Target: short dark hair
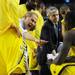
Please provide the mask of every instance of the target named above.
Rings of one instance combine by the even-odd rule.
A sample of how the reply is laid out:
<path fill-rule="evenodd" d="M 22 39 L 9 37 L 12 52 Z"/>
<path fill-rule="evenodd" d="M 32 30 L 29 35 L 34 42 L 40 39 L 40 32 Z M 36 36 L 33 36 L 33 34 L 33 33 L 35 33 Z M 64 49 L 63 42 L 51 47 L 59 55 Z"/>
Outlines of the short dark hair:
<path fill-rule="evenodd" d="M 34 2 L 26 2 L 26 7 L 28 11 L 31 11 L 32 9 L 35 10 L 37 6 Z"/>
<path fill-rule="evenodd" d="M 60 14 L 65 14 L 65 12 L 69 9 L 71 8 L 67 5 L 65 4 L 61 6 L 60 9 Z"/>
<path fill-rule="evenodd" d="M 65 24 L 65 29 L 68 30 L 69 30 L 75 27 L 75 12 L 73 11 L 71 11 L 67 13 L 64 20 Z"/>
<path fill-rule="evenodd" d="M 20 0 L 19 4 L 25 4 L 27 1 L 28 0 Z"/>

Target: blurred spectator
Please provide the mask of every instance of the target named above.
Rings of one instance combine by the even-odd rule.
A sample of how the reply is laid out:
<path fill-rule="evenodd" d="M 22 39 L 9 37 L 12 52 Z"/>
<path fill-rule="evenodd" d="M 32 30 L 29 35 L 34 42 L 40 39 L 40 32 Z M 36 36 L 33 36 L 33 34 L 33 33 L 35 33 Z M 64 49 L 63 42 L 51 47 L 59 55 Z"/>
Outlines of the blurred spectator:
<path fill-rule="evenodd" d="M 65 16 L 69 11 L 70 13 L 70 7 L 67 5 L 62 5 L 60 8 L 60 13 L 62 17 L 63 18 L 61 22 L 62 28 L 62 35 L 64 35 L 65 29 L 64 28 L 64 24 L 65 26 L 64 21 Z"/>

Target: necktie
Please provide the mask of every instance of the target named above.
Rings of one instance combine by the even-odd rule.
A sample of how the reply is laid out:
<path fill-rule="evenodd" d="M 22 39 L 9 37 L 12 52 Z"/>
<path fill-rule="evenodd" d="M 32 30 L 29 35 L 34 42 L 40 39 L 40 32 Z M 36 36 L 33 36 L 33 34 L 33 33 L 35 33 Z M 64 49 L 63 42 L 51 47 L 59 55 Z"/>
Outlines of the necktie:
<path fill-rule="evenodd" d="M 54 26 L 55 32 L 55 33 L 58 39 L 58 27 L 56 23 Z"/>

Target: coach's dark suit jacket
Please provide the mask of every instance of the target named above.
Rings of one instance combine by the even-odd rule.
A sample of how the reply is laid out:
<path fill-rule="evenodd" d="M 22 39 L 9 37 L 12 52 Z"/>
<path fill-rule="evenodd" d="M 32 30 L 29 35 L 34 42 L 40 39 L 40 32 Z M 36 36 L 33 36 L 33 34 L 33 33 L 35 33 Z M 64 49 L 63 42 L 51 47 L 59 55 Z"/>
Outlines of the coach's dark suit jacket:
<path fill-rule="evenodd" d="M 42 28 L 41 33 L 40 39 L 42 39 L 50 42 L 46 43 L 48 44 L 43 45 L 42 49 L 43 47 L 43 51 L 46 51 L 47 53 L 51 53 L 53 49 L 55 49 L 57 46 L 57 42 L 58 44 L 57 40 L 58 40 L 56 35 L 53 23 L 48 19 L 44 24 Z"/>
<path fill-rule="evenodd" d="M 37 57 L 38 57 L 38 61 L 40 65 L 42 65 L 45 64 L 47 62 L 47 57 L 46 57 L 47 56 L 47 53 L 52 53 L 52 51 L 53 49 L 56 49 L 59 42 L 59 38 L 57 38 L 54 27 L 53 23 L 49 19 L 48 20 L 46 20 L 46 22 L 44 24 L 41 31 L 40 39 L 42 39 L 48 41 L 48 43 L 42 46 L 42 50 L 40 50 L 41 48 L 40 47 L 38 47 L 38 56 Z M 59 29 L 59 26 L 58 29 Z M 59 31 L 58 31 L 59 32 Z M 59 34 L 59 33 L 58 34 Z M 59 35 L 58 36 L 59 36 Z"/>

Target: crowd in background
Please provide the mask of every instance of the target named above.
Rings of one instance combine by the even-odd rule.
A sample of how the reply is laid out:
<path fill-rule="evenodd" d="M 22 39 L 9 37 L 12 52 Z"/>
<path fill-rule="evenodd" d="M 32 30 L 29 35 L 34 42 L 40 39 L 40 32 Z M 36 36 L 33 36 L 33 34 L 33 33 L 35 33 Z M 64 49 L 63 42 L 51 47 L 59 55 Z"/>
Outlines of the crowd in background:
<path fill-rule="evenodd" d="M 54 3 L 55 4 L 47 3 L 42 2 L 44 1 L 36 0 L 28 0 L 23 3 L 21 3 L 21 0 L 12 0 L 14 1 L 8 0 L 0 0 L 0 75 L 75 75 L 75 36 L 75 20 L 75 7 L 74 3 L 65 4 L 67 3 L 62 4 L 58 4 Z M 69 67 L 66 67 L 67 66 Z"/>

